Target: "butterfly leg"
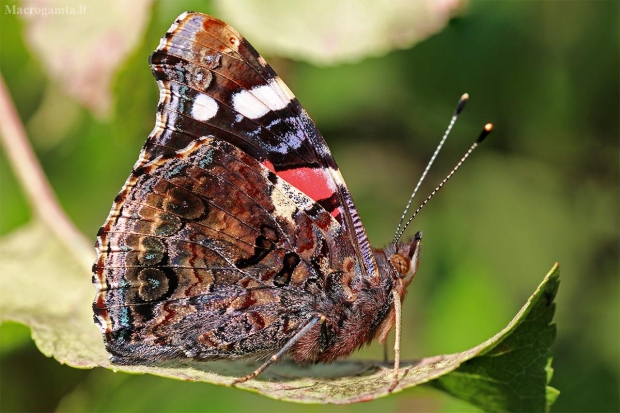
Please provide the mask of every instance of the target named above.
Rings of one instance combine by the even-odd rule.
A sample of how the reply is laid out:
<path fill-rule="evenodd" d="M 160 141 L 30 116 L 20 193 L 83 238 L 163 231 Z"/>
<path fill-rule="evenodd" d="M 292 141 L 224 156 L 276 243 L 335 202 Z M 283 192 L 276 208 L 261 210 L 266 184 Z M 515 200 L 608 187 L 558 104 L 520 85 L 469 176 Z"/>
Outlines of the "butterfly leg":
<path fill-rule="evenodd" d="M 314 317 L 300 330 L 277 352 L 266 361 L 260 367 L 250 374 L 235 380 L 231 383 L 231 386 L 253 379 L 266 369 L 272 364 L 276 362 L 302 337 L 313 327 L 318 323 L 325 323 L 326 317 L 322 315 Z"/>
<path fill-rule="evenodd" d="M 384 342 L 383 349 L 383 361 L 384 363 L 388 363 L 389 359 L 388 354 L 388 341 L 387 338 Z"/>
<path fill-rule="evenodd" d="M 400 294 L 395 290 L 391 290 L 394 298 L 395 318 L 395 332 L 394 355 L 394 360 L 393 379 L 392 383 L 389 388 L 389 392 L 393 391 L 399 383 L 399 374 L 400 352 L 401 330 L 401 314 L 402 310 Z"/>

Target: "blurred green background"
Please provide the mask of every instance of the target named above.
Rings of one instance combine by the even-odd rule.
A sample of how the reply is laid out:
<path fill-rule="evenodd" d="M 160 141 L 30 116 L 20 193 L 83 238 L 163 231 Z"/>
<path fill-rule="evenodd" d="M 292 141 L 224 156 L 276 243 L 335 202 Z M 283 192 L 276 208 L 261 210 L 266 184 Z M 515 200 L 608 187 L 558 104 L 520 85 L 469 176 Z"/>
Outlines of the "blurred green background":
<path fill-rule="evenodd" d="M 619 204 L 619 3 L 615 1 L 585 2 L 520 1 L 510 2 L 473 1 L 439 33 L 409 49 L 351 64 L 320 68 L 304 63 L 266 56 L 309 112 L 328 142 L 353 195 L 374 246 L 388 243 L 407 199 L 446 126 L 459 96 L 467 91 L 472 98 L 420 192 L 425 195 L 446 175 L 487 121 L 495 123 L 495 132 L 415 221 L 410 231 L 424 230 L 424 249 L 421 267 L 405 301 L 402 356 L 407 359 L 465 350 L 495 334 L 508 323 L 556 260 L 560 262 L 562 282 L 557 300 L 558 337 L 553 348 L 555 373 L 551 385 L 562 391 L 553 412 L 620 412 Z M 114 108 L 109 119 L 99 119 L 58 91 L 26 41 L 23 18 L 6 12 L 2 1 L 0 33 L 0 69 L 41 162 L 65 210 L 83 232 L 93 240 L 153 124 L 158 92 L 146 60 L 177 15 L 187 9 L 218 15 L 211 2 L 155 2 L 148 10 L 146 31 L 113 82 Z M 0 326 L 0 411 L 257 411 L 323 412 L 426 411 L 430 412 L 475 411 L 472 407 L 424 386 L 370 403 L 343 407 L 294 405 L 229 388 L 144 376 L 117 374 L 103 369 L 79 370 L 63 366 L 37 352 L 27 328 L 12 323 Z M 4 235 L 26 223 L 31 218 L 28 206 L 2 151 L 0 155 L 0 234 Z M 352 357 L 382 358 L 382 348 L 376 344 Z M 41 115 L 43 104 L 60 110 L 55 117 Z"/>

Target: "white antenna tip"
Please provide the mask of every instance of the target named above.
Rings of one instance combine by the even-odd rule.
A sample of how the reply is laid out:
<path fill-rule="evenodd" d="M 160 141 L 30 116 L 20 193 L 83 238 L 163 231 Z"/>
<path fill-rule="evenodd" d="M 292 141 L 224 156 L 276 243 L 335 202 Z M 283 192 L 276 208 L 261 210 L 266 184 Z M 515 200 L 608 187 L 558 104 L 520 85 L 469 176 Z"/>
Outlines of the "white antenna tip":
<path fill-rule="evenodd" d="M 462 95 L 459 101 L 455 110 L 455 115 L 459 115 L 461 113 L 465 106 L 469 98 L 469 94 L 466 93 Z"/>

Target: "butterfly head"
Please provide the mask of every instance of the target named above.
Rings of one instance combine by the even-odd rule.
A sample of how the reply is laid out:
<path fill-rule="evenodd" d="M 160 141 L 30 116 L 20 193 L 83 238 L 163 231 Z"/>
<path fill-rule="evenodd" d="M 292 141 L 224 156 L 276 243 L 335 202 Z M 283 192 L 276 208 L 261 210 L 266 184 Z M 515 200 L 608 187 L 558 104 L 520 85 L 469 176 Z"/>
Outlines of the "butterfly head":
<path fill-rule="evenodd" d="M 394 252 L 389 258 L 392 265 L 396 271 L 396 276 L 401 279 L 405 287 L 410 284 L 416 273 L 419 264 L 421 248 L 422 232 L 417 232 L 412 238 L 405 242 L 396 244 Z"/>
<path fill-rule="evenodd" d="M 400 311 L 400 305 L 396 306 L 396 303 L 390 299 L 396 293 L 402 302 L 406 293 L 407 286 L 411 283 L 416 274 L 420 259 L 422 232 L 417 232 L 412 238 L 405 242 L 399 242 L 388 246 L 381 250 L 376 250 L 375 258 L 381 263 L 380 268 L 384 269 L 381 274 L 385 289 L 383 294 L 378 294 L 376 298 L 380 301 L 381 297 L 389 307 L 388 311 L 381 316 L 382 320 L 378 326 L 374 337 L 378 338 L 380 343 L 384 342 L 397 317 L 396 313 Z"/>

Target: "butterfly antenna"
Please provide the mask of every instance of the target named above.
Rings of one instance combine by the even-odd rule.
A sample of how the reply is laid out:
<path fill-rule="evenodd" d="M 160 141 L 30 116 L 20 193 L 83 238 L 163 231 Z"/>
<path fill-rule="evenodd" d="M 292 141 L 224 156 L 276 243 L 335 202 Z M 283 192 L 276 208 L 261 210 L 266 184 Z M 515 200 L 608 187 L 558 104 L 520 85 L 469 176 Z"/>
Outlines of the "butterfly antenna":
<path fill-rule="evenodd" d="M 407 228 L 416 216 L 420 211 L 428 202 L 445 184 L 454 174 L 462 165 L 465 161 L 484 139 L 489 135 L 493 128 L 493 124 L 489 123 L 484 126 L 482 131 L 477 139 L 467 151 L 464 155 L 452 170 L 446 177 L 430 194 L 422 203 L 413 214 L 406 223 L 394 239 L 398 242 Z"/>
<path fill-rule="evenodd" d="M 461 97 L 455 109 L 454 113 L 446 130 L 440 142 L 420 178 L 412 194 L 409 199 L 400 219 L 394 235 L 393 243 L 396 244 L 402 233 L 401 228 L 405 218 L 415 196 L 437 156 L 445 142 L 458 117 L 464 108 L 470 96 L 466 93 L 461 96 Z"/>

